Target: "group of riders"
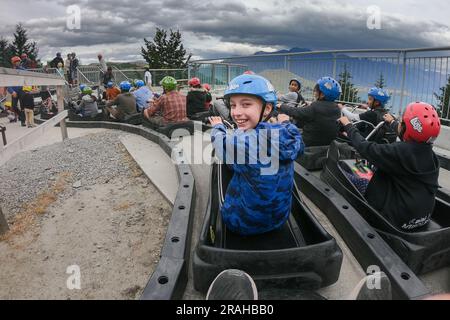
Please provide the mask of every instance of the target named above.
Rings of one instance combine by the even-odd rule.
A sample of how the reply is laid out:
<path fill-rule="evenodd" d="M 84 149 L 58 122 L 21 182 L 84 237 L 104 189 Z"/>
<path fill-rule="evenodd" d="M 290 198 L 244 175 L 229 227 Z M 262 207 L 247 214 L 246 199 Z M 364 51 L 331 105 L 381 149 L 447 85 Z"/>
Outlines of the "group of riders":
<path fill-rule="evenodd" d="M 353 112 L 349 107 L 337 102 L 342 93 L 339 83 L 331 77 L 321 77 L 314 87 L 314 101 L 308 104 L 301 94 L 301 81 L 293 78 L 289 83 L 289 93 L 278 95 L 270 81 L 249 71 L 233 79 L 226 90 L 223 99 L 213 103 L 209 85 L 201 83 L 196 77 L 189 80 L 189 90 L 186 96 L 179 92 L 176 79 L 167 76 L 162 80 L 163 94 L 159 96 L 147 88 L 141 79 L 133 83 L 123 82 L 116 89 L 111 82 L 105 94 L 107 99 L 106 112 L 119 121 L 127 115 L 140 112 L 145 120 L 156 126 L 160 126 L 192 120 L 208 121 L 212 128 L 211 141 L 219 158 L 233 167 L 234 174 L 228 186 L 221 214 L 230 231 L 245 235 L 260 234 L 279 228 L 286 222 L 291 209 L 294 168 L 292 163 L 304 153 L 305 147 L 326 146 L 339 137 L 344 138 L 354 147 L 361 157 L 368 160 L 375 170 L 374 175 L 368 178 L 349 175 L 349 179 L 373 207 L 399 228 L 408 231 L 415 230 L 428 222 L 433 211 L 438 184 L 439 162 L 432 149 L 433 143 L 440 133 L 440 120 L 435 108 L 431 105 L 423 102 L 413 102 L 405 107 L 402 118 L 397 118 L 388 112 L 387 104 L 391 98 L 387 90 L 375 87 L 369 90 L 366 111 L 358 114 Z M 278 137 L 277 155 L 280 163 L 277 171 L 272 174 L 261 174 L 261 169 L 271 166 L 257 158 L 255 163 L 238 163 L 236 157 L 240 151 L 249 156 L 252 149 L 258 151 L 263 143 L 260 139 L 252 140 L 250 136 L 257 136 L 262 129 L 266 138 Z M 90 87 L 84 87 L 82 102 L 79 108 L 84 115 L 97 113 Z M 223 124 L 234 123 L 233 131 Z M 271 141 L 266 141 L 264 145 L 270 145 Z"/>
<path fill-rule="evenodd" d="M 248 71 L 232 80 L 225 91 L 223 98 L 213 103 L 209 84 L 201 84 L 200 79 L 195 77 L 189 80 L 189 89 L 187 95 L 181 94 L 176 78 L 165 76 L 160 83 L 164 92 L 159 96 L 143 80 L 123 81 L 116 87 L 112 80 L 107 82 L 103 94 L 95 96 L 92 87 L 80 85 L 80 97 L 72 109 L 82 117 L 94 117 L 103 112 L 114 121 L 125 121 L 127 116 L 140 113 L 145 120 L 156 126 L 160 126 L 192 120 L 208 121 L 212 128 L 211 141 L 219 158 L 233 167 L 234 174 L 229 184 L 221 211 L 224 222 L 231 231 L 244 235 L 261 234 L 278 228 L 286 222 L 291 209 L 294 168 L 292 163 L 304 153 L 305 147 L 326 146 L 339 137 L 343 137 L 375 168 L 374 175 L 369 179 L 352 176 L 348 177 L 372 206 L 399 228 L 410 231 L 427 223 L 433 210 L 438 186 L 439 162 L 432 149 L 433 143 L 440 133 L 440 120 L 435 108 L 426 102 L 413 102 L 405 107 L 401 118 L 397 118 L 388 112 L 387 105 L 390 98 L 387 90 L 375 87 L 369 90 L 366 111 L 359 114 L 337 101 L 342 94 L 340 84 L 331 77 L 320 77 L 313 90 L 315 100 L 308 104 L 301 94 L 301 81 L 297 79 L 290 80 L 288 94 L 278 95 L 269 80 Z M 264 142 L 268 146 L 272 141 L 249 143 L 251 136 L 258 136 L 263 130 L 267 139 L 278 137 L 277 155 L 279 159 L 279 169 L 273 174 L 261 174 L 261 169 L 271 165 L 256 159 L 256 164 L 240 163 L 234 158 L 240 151 L 248 155 L 252 149 L 259 150 Z M 28 88 L 8 88 L 13 98 L 13 107 L 17 107 L 18 100 L 27 96 Z M 231 132 L 224 124 L 235 123 Z M 21 69 L 20 59 L 14 62 L 17 69 Z M 103 110 L 99 110 L 99 103 L 104 100 Z M 374 128 L 378 128 L 376 135 L 372 132 Z"/>
<path fill-rule="evenodd" d="M 433 143 L 440 133 L 440 120 L 435 108 L 426 102 L 412 102 L 405 107 L 402 117 L 398 119 L 388 112 L 387 105 L 390 97 L 387 90 L 374 87 L 369 90 L 366 111 L 357 115 L 345 106 L 335 101 L 342 95 L 340 84 L 331 77 L 320 78 L 314 88 L 314 102 L 307 104 L 300 93 L 301 83 L 298 79 L 292 79 L 289 84 L 289 94 L 278 96 L 272 84 L 266 79 L 250 72 L 234 78 L 225 91 L 224 100 L 230 111 L 231 119 L 238 127 L 231 133 L 223 123 L 222 117 L 210 117 L 210 122 L 213 127 L 211 138 L 217 156 L 224 162 L 232 165 L 234 174 L 228 186 L 221 212 L 224 222 L 231 231 L 243 235 L 252 235 L 264 233 L 277 229 L 287 221 L 291 209 L 294 168 L 293 162 L 304 153 L 305 147 L 326 146 L 339 137 L 343 138 L 355 148 L 360 157 L 368 160 L 374 170 L 373 176 L 363 178 L 349 174 L 349 179 L 367 200 L 369 204 L 401 230 L 412 231 L 428 223 L 435 204 L 435 196 L 438 188 L 439 162 L 432 149 Z M 261 147 L 269 145 L 271 141 L 250 139 L 251 135 L 259 137 L 262 130 L 267 140 L 278 137 L 277 155 L 279 159 L 279 167 L 276 173 L 265 175 L 261 174 L 261 170 L 272 165 L 259 159 L 256 163 L 238 163 L 236 156 L 241 151 L 246 155 L 257 154 Z M 366 139 L 375 127 L 378 131 Z"/>

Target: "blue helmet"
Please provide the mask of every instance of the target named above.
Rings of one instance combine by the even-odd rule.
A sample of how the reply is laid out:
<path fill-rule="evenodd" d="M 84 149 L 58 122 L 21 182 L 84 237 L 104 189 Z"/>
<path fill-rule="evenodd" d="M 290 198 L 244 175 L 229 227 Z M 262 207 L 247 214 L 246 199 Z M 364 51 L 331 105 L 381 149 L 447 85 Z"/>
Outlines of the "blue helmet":
<path fill-rule="evenodd" d="M 389 94 L 386 90 L 376 87 L 374 87 L 370 89 L 368 93 L 368 96 L 372 96 L 377 102 L 378 100 L 383 107 L 387 102 L 388 102 L 390 98 Z"/>
<path fill-rule="evenodd" d="M 330 101 L 335 101 L 339 97 L 342 92 L 342 90 L 340 84 L 334 79 L 330 77 L 321 77 L 317 82 L 318 87 L 319 85 L 319 90 L 324 94 L 325 98 L 325 100 Z"/>
<path fill-rule="evenodd" d="M 233 95 L 240 94 L 252 95 L 260 98 L 266 103 L 272 103 L 275 109 L 277 101 L 277 96 L 275 90 L 273 86 L 268 80 L 263 77 L 257 75 L 251 74 L 244 74 L 239 76 L 230 81 L 230 82 L 224 93 L 224 98 L 227 99 Z"/>
<path fill-rule="evenodd" d="M 85 84 L 80 84 L 79 88 L 81 92 L 82 91 L 85 90 L 83 89 L 87 87 L 86 86 Z"/>
<path fill-rule="evenodd" d="M 112 83 L 114 82 L 110 81 L 107 83 L 107 88 L 112 88 L 114 84 Z"/>
<path fill-rule="evenodd" d="M 145 86 L 145 84 L 143 80 L 138 80 L 135 82 L 135 86 L 138 88 Z"/>
<path fill-rule="evenodd" d="M 120 88 L 122 92 L 129 92 L 132 86 L 130 82 L 126 81 L 124 81 L 120 83 Z"/>

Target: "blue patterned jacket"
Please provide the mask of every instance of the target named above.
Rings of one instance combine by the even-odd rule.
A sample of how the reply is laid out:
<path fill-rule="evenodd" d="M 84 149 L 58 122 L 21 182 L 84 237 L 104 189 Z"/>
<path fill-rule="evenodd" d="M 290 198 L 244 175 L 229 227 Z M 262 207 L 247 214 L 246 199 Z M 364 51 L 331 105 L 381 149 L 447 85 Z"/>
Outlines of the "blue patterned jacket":
<path fill-rule="evenodd" d="M 226 192 L 224 203 L 221 209 L 221 214 L 226 225 L 231 231 L 244 235 L 251 235 L 264 233 L 281 227 L 286 221 L 289 216 L 291 208 L 294 168 L 293 162 L 299 155 L 303 154 L 304 146 L 300 132 L 296 126 L 288 122 L 280 124 L 271 124 L 262 121 L 254 130 L 244 131 L 236 130 L 231 134 L 227 133 L 225 126 L 221 124 L 215 126 L 211 134 L 211 140 L 215 149 L 217 158 L 232 167 L 234 173 Z"/>

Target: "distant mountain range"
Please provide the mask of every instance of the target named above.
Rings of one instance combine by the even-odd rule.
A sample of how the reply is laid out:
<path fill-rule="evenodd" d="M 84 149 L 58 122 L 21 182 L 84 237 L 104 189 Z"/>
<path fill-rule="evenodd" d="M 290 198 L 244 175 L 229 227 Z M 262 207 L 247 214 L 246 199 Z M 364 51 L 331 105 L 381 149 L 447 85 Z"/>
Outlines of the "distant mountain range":
<path fill-rule="evenodd" d="M 294 47 L 288 50 L 285 49 L 274 52 L 270 52 L 260 51 L 257 52 L 253 55 L 270 54 L 279 54 L 296 53 L 305 52 L 309 52 L 313 51 L 311 49 Z"/>

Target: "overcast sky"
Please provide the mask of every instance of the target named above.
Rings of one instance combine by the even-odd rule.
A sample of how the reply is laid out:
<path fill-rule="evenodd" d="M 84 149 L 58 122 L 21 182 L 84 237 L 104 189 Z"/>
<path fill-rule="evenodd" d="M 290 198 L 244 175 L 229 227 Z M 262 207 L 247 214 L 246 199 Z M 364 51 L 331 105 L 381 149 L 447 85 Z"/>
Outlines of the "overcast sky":
<path fill-rule="evenodd" d="M 252 54 L 257 51 L 273 51 L 297 47 L 314 49 L 401 48 L 440 46 L 450 46 L 450 2 L 443 0 L 349 0 L 345 1 L 329 0 L 272 0 L 268 1 L 252 0 L 242 1 L 152 0 L 1 0 L 0 19 L 1 23 L 0 36 L 10 37 L 17 23 L 22 22 L 28 30 L 30 38 L 38 42 L 41 57 L 44 61 L 52 58 L 57 51 L 65 53 L 76 51 L 84 63 L 95 62 L 97 53 L 102 52 L 110 61 L 132 61 L 141 59 L 140 50 L 144 37 L 152 40 L 156 27 L 178 29 L 182 32 L 185 48 L 197 58 L 208 58 Z M 67 30 L 67 6 L 78 5 L 81 10 L 81 30 Z M 381 29 L 370 30 L 367 26 L 369 16 L 368 7 L 376 5 L 381 11 Z"/>

